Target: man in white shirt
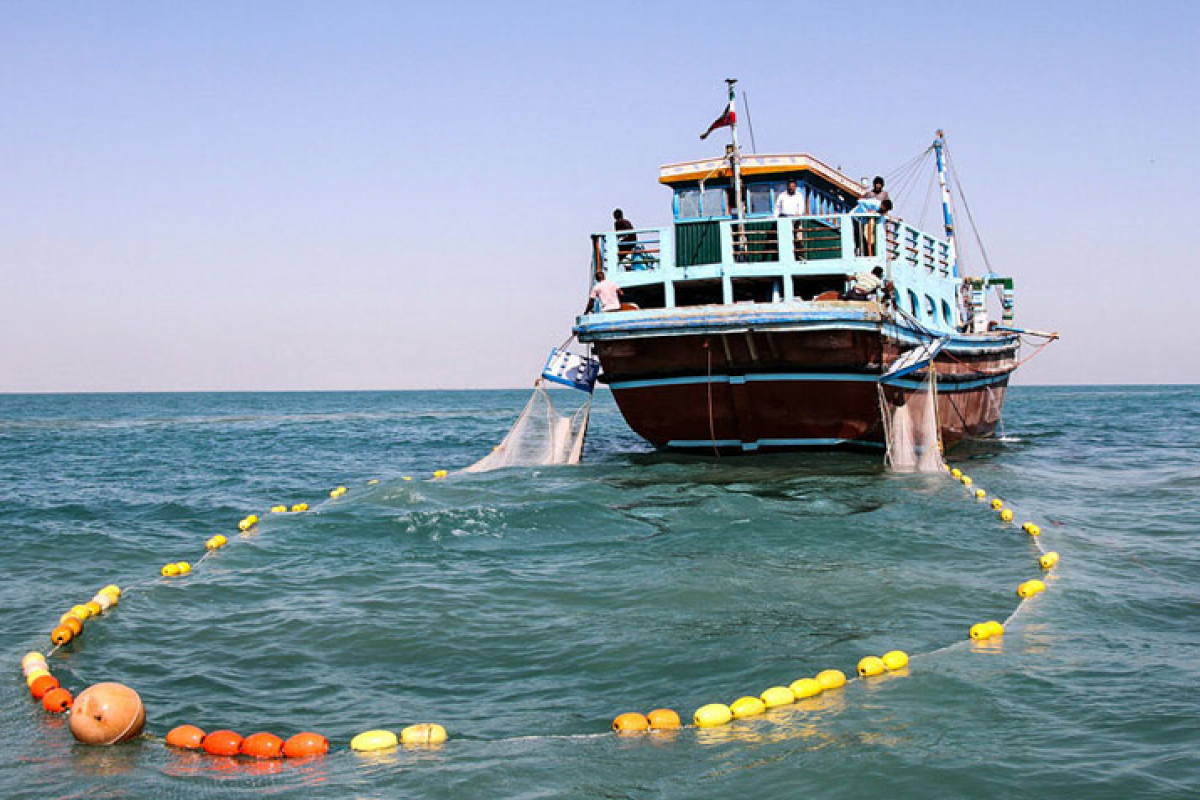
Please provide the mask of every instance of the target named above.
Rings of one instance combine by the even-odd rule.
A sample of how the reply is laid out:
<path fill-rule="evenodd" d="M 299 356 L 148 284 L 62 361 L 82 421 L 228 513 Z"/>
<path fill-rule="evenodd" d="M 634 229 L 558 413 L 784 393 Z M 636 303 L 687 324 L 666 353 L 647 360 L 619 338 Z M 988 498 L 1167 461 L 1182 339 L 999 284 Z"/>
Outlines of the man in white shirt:
<path fill-rule="evenodd" d="M 795 179 L 788 179 L 786 187 L 786 192 L 777 196 L 775 204 L 775 217 L 796 217 L 805 215 L 805 203 L 804 196 L 797 191 L 797 183 Z"/>
<path fill-rule="evenodd" d="M 788 179 L 786 186 L 786 192 L 778 195 L 775 204 L 775 217 L 799 217 L 804 216 L 806 212 L 804 195 L 797 190 L 797 183 L 795 179 Z M 803 228 L 800 220 L 796 220 L 791 223 L 793 228 L 793 235 L 794 257 L 798 260 L 804 260 Z"/>
<path fill-rule="evenodd" d="M 868 272 L 864 271 L 853 276 L 853 282 L 851 287 L 844 296 L 844 300 L 859 301 L 871 300 L 871 296 L 882 288 L 884 272 L 881 267 L 877 266 Z"/>

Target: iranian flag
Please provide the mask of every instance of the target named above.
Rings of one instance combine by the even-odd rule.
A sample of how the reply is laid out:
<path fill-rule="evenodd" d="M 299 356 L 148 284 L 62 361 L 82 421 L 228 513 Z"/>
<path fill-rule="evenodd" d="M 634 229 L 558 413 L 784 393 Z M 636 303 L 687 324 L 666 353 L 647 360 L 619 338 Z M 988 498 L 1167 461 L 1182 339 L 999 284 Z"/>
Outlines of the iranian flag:
<path fill-rule="evenodd" d="M 703 141 L 714 130 L 722 127 L 733 126 L 736 122 L 736 114 L 735 101 L 731 92 L 731 96 L 727 105 L 722 113 L 709 127 L 700 137 Z"/>

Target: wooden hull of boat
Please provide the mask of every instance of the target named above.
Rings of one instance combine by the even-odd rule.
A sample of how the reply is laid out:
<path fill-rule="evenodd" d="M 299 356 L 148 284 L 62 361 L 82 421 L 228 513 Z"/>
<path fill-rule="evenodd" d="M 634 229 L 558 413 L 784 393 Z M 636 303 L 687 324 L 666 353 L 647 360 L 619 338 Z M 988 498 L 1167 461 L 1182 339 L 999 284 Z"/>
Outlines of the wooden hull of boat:
<path fill-rule="evenodd" d="M 685 329 L 654 334 L 614 335 L 593 341 L 619 408 L 632 429 L 657 447 L 698 451 L 747 452 L 812 448 L 883 448 L 886 437 L 881 416 L 878 379 L 882 370 L 916 342 L 883 322 L 873 325 L 783 326 L 689 333 Z M 1017 340 L 999 336 L 991 343 L 972 336 L 957 347 L 949 344 L 936 359 L 939 422 L 944 443 L 948 446 L 964 438 L 991 435 L 1000 419 L 1009 376 L 1016 365 Z M 922 375 L 913 375 L 885 388 L 890 402 L 902 402 L 919 388 Z"/>

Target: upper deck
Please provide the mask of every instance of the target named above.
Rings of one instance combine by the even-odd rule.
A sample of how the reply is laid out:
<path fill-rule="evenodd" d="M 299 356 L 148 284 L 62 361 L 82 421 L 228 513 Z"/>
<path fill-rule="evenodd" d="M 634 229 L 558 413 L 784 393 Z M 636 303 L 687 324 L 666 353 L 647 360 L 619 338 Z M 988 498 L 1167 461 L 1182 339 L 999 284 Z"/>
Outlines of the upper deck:
<path fill-rule="evenodd" d="M 983 314 L 982 290 L 964 297 L 949 242 L 896 218 L 852 211 L 864 191 L 862 185 L 808 154 L 747 156 L 741 160 L 743 218 L 738 220 L 729 160 L 719 158 L 668 165 L 661 168 L 659 181 L 672 188 L 673 225 L 592 234 L 592 280 L 601 272 L 620 286 L 628 309 L 674 309 L 710 305 L 804 303 L 841 297 L 853 275 L 880 267 L 895 288 L 895 304 L 928 329 L 948 333 L 964 331 L 971 316 Z M 806 214 L 792 217 L 775 217 L 776 201 L 789 180 L 795 180 Z M 1006 320 L 1012 304 L 1010 281 L 1005 292 Z"/>

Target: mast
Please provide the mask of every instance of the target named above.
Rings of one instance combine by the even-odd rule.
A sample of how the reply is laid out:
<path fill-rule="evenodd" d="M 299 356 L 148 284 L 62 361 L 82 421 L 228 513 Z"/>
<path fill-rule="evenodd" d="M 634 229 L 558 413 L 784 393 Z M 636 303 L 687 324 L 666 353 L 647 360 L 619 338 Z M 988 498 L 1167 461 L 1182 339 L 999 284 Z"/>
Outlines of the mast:
<path fill-rule="evenodd" d="M 941 190 L 945 230 L 949 247 L 949 258 L 953 276 L 958 277 L 959 273 L 957 257 L 957 251 L 951 202 L 951 198 L 946 178 L 946 163 L 944 151 L 945 142 L 943 129 L 938 129 L 933 144 L 936 154 L 938 178 Z"/>
<path fill-rule="evenodd" d="M 732 148 L 729 154 L 733 175 L 733 182 L 735 201 L 736 217 L 740 220 L 744 219 L 741 182 L 740 151 L 737 135 L 736 88 L 737 79 L 726 79 L 729 92 L 729 109 L 731 121 Z"/>

